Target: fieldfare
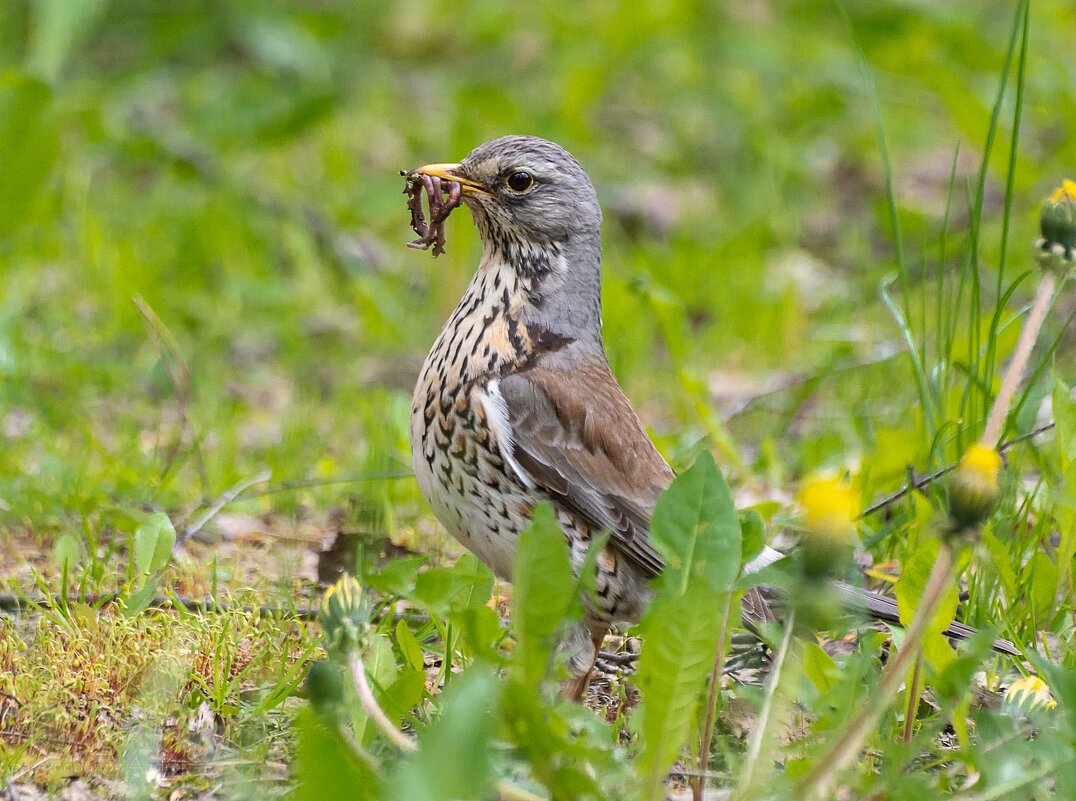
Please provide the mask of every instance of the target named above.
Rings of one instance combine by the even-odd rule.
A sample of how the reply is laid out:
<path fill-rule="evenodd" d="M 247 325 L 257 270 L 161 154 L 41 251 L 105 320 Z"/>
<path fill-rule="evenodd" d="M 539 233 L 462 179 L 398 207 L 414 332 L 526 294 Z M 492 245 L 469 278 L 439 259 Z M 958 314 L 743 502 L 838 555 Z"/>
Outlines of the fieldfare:
<path fill-rule="evenodd" d="M 601 307 L 601 212 L 594 187 L 579 163 L 559 145 L 532 136 L 505 136 L 476 147 L 461 163 L 429 165 L 407 173 L 410 182 L 425 182 L 433 219 L 427 227 L 415 192 L 412 197 L 413 226 L 426 236 L 412 244 L 444 247 L 440 226 L 453 206 L 462 202 L 471 212 L 481 238 L 482 254 L 476 273 L 427 356 L 414 393 L 409 425 L 414 468 L 422 493 L 446 529 L 502 578 L 510 581 L 517 535 L 529 522 L 532 509 L 541 501 L 552 502 L 577 570 L 584 564 L 591 538 L 604 530 L 611 533 L 596 561 L 595 591 L 584 602 L 585 633 L 569 665 L 581 678 L 574 690 L 581 693 L 600 644 L 611 623 L 638 621 L 652 594 L 649 583 L 663 568 L 662 558 L 648 539 L 649 522 L 658 497 L 675 474 L 652 443 L 609 367 L 603 347 Z M 898 622 L 896 605 L 889 599 L 842 583 L 839 589 L 844 601 L 877 617 Z M 755 571 L 783 556 L 769 547 L 746 568 Z M 954 623 L 948 633 L 955 638 L 970 635 L 971 629 Z"/>

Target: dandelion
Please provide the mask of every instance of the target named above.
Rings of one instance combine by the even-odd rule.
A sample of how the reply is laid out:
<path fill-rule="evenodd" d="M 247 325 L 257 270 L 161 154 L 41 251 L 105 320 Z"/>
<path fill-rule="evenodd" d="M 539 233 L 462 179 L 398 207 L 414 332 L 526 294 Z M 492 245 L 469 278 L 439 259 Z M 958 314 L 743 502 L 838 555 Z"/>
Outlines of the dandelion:
<path fill-rule="evenodd" d="M 1055 708 L 1057 703 L 1052 696 L 1049 686 L 1041 677 L 1030 675 L 1015 681 L 1007 687 L 1004 693 L 1005 702 L 1013 707 L 1028 709 L 1041 708 L 1049 710 Z"/>
<path fill-rule="evenodd" d="M 816 478 L 804 483 L 796 497 L 802 512 L 802 522 L 807 531 L 812 535 L 835 543 L 850 544 L 855 538 L 855 521 L 858 511 L 857 498 L 848 481 L 837 478 Z"/>
<path fill-rule="evenodd" d="M 370 609 L 363 595 L 361 586 L 351 575 L 345 575 L 325 592 L 318 616 L 318 620 L 331 644 L 347 646 L 356 642 L 359 635 L 368 626 L 370 619 Z"/>
<path fill-rule="evenodd" d="M 1043 261 L 1045 266 L 1049 266 L 1046 262 L 1058 262 L 1071 264 L 1074 257 L 1073 251 L 1076 246 L 1076 181 L 1065 179 L 1043 204 L 1040 216 L 1040 224 L 1042 236 L 1039 245 L 1040 250 L 1049 255 Z"/>
<path fill-rule="evenodd" d="M 954 521 L 962 528 L 974 527 L 983 521 L 993 508 L 998 496 L 999 476 L 1002 460 L 997 450 L 983 444 L 976 444 L 967 449 L 949 483 L 949 512 Z"/>
<path fill-rule="evenodd" d="M 849 482 L 835 477 L 819 477 L 807 481 L 801 488 L 797 496 L 797 501 L 801 511 L 801 521 L 805 531 L 803 540 L 804 570 L 808 577 L 823 577 L 848 556 L 856 539 L 855 521 L 858 513 L 857 497 Z"/>

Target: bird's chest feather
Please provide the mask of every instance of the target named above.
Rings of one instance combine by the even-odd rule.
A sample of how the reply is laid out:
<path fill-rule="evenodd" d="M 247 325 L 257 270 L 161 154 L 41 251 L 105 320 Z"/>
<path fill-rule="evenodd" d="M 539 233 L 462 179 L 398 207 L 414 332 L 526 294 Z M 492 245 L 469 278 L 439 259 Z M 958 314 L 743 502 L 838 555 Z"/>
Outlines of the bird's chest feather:
<path fill-rule="evenodd" d="M 502 450 L 505 431 L 489 419 L 490 384 L 526 356 L 529 340 L 526 329 L 518 323 L 512 311 L 519 285 L 512 277 L 496 271 L 480 271 L 438 338 L 424 363 L 414 394 L 410 422 L 413 463 L 420 489 L 444 526 L 504 578 L 509 575 L 516 531 L 528 520 L 531 508 L 524 485 L 506 468 Z"/>

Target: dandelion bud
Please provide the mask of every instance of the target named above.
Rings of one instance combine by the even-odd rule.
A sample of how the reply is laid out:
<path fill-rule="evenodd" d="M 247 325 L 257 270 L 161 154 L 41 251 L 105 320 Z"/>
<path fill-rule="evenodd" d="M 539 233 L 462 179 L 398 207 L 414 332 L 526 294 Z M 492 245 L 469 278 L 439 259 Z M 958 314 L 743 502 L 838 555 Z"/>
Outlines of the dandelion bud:
<path fill-rule="evenodd" d="M 1074 248 L 1076 248 L 1076 182 L 1066 179 L 1061 184 L 1042 205 L 1040 220 L 1042 239 L 1037 243 L 1041 252 L 1040 261 L 1044 267 L 1055 266 L 1059 269 L 1067 270 L 1074 261 Z"/>
<path fill-rule="evenodd" d="M 1056 702 L 1053 698 L 1048 685 L 1043 679 L 1037 676 L 1026 676 L 1015 681 L 1007 687 L 1004 693 L 1004 699 L 1007 705 L 1017 709 L 1030 710 L 1035 708 L 1052 709 L 1056 706 Z"/>
<path fill-rule="evenodd" d="M 802 544 L 804 556 L 804 570 L 809 577 L 821 577 L 831 572 L 833 567 L 848 558 L 856 538 L 855 520 L 857 513 L 857 505 L 855 495 L 847 482 L 836 478 L 816 478 L 805 483 L 798 494 L 797 499 L 802 512 L 801 518 L 805 531 Z"/>
<path fill-rule="evenodd" d="M 370 620 L 370 609 L 363 596 L 361 587 L 351 575 L 345 575 L 325 592 L 318 616 L 318 620 L 331 644 L 349 647 L 355 643 L 360 633 L 364 631 Z"/>
<path fill-rule="evenodd" d="M 961 529 L 971 528 L 980 524 L 992 510 L 998 495 L 998 478 L 1001 465 L 1001 455 L 994 449 L 978 443 L 967 449 L 949 483 L 949 513 Z"/>

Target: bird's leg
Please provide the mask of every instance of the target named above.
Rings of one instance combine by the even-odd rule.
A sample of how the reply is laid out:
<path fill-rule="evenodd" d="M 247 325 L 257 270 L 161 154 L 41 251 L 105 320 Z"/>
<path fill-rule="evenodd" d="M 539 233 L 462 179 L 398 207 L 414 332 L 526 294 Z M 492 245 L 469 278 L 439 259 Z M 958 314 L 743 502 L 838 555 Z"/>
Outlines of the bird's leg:
<path fill-rule="evenodd" d="M 576 657 L 583 657 L 586 670 L 576 677 L 562 682 L 560 688 L 563 695 L 568 699 L 574 701 L 581 701 L 588 687 L 593 674 L 595 664 L 604 638 L 608 631 L 608 626 L 604 626 L 596 630 L 589 630 L 591 648 L 588 661 L 583 654 L 576 654 L 569 661 L 569 668 L 577 666 L 579 661 Z"/>

